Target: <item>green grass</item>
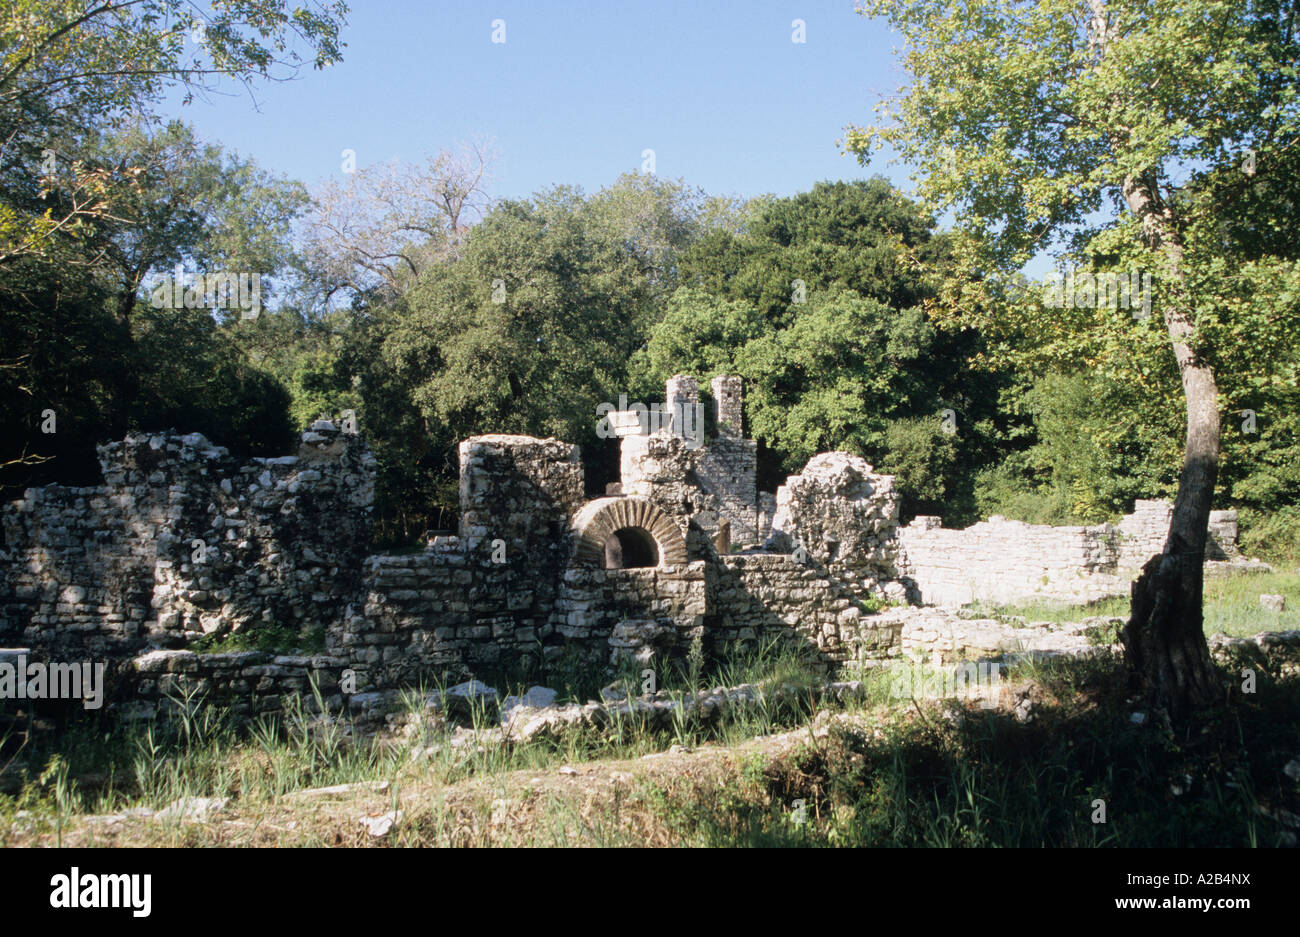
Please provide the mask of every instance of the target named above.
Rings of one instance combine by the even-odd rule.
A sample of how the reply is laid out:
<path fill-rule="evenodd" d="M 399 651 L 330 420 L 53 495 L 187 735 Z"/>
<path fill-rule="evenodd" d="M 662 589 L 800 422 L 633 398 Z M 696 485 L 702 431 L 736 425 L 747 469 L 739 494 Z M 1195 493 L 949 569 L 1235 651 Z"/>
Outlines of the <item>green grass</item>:
<path fill-rule="evenodd" d="M 1207 635 L 1221 632 L 1236 637 L 1250 636 L 1263 631 L 1300 629 L 1300 569 L 1265 573 L 1207 577 L 1204 586 L 1204 629 Z M 1129 599 L 1117 597 L 1089 605 L 1039 602 L 1014 605 L 994 605 L 975 603 L 968 607 L 978 614 L 1004 620 L 1022 616 L 1027 622 L 1070 622 L 1093 616 L 1127 618 L 1130 610 Z M 1266 610 L 1259 603 L 1260 594 L 1283 594 L 1286 601 L 1285 611 L 1279 613 Z"/>
<path fill-rule="evenodd" d="M 246 805 L 269 804 L 293 790 L 364 781 L 398 781 L 418 754 L 423 777 L 444 784 L 516 771 L 613 758 L 634 758 L 678 744 L 695 747 L 706 742 L 734 743 L 804 723 L 816 709 L 811 693 L 796 693 L 778 701 L 767 696 L 751 707 L 729 709 L 709 724 L 683 720 L 652 728 L 645 716 L 622 717 L 601 728 L 578 727 L 557 738 L 455 751 L 448 744 L 453 726 L 425 721 L 425 689 L 405 693 L 405 710 L 419 728 L 402 742 L 350 741 L 339 726 L 320 721 L 300 699 L 286 716 L 262 719 L 242 730 L 228 724 L 222 712 L 195 695 L 175 699 L 174 719 L 144 726 L 124 726 L 96 718 L 73 721 L 58 732 L 36 736 L 34 741 L 0 740 L 0 771 L 8 792 L 0 795 L 0 846 L 4 845 L 6 822 L 23 809 L 61 826 L 74 815 L 110 813 L 141 806 L 158 809 L 182 797 L 230 797 Z M 787 649 L 772 646 L 702 674 L 664 667 L 669 691 L 682 696 L 698 687 L 755 683 L 767 691 L 778 686 L 809 689 L 823 680 Z M 496 713 L 483 707 L 470 713 L 469 728 L 498 729 Z M 641 692 L 639 671 L 625 681 L 635 696 Z M 522 692 L 524 684 L 498 684 L 502 695 Z M 887 687 L 879 682 L 876 700 L 883 699 Z"/>
<path fill-rule="evenodd" d="M 1223 632 L 1236 637 L 1252 635 L 1264 631 L 1300 629 L 1300 568 L 1271 573 L 1207 578 L 1203 589 L 1206 634 Z M 1283 594 L 1286 602 L 1285 610 L 1280 613 L 1264 610 L 1259 601 L 1260 594 Z"/>
<path fill-rule="evenodd" d="M 1032 719 L 1023 723 L 1014 716 L 1014 700 L 990 711 L 952 701 L 903 700 L 890 695 L 903 676 L 930 673 L 904 661 L 866 674 L 869 698 L 844 706 L 807 695 L 730 711 L 713 723 L 682 722 L 653 728 L 638 716 L 519 745 L 450 748 L 448 727 L 425 718 L 423 691 L 407 693 L 406 709 L 416 730 L 400 740 L 353 740 L 300 705 L 284 716 L 237 730 L 196 695 L 178 700 L 176 719 L 143 727 L 80 719 L 53 733 L 0 741 L 0 846 L 20 844 L 30 823 L 57 842 L 85 816 L 144 806 L 157 809 L 183 797 L 230 797 L 241 819 L 256 824 L 284 807 L 286 795 L 306 788 L 371 781 L 388 781 L 392 798 L 416 784 L 428 811 L 405 825 L 392 841 L 413 844 L 623 845 L 1146 846 L 1275 845 L 1287 832 L 1260 809 L 1300 811 L 1300 787 L 1281 768 L 1299 752 L 1300 680 L 1275 666 L 1261 670 L 1257 695 L 1235 697 L 1185 730 L 1175 731 L 1153 719 L 1134 725 L 1130 690 L 1118 661 L 1098 658 L 1021 665 L 1004 677 L 1033 698 Z M 634 759 L 678 744 L 697 749 L 709 742 L 739 753 L 722 775 L 638 777 L 626 793 L 568 797 L 548 787 L 529 806 L 529 823 L 492 824 L 493 804 L 527 800 L 518 773 L 553 774 L 561 766 Z M 804 659 L 775 644 L 717 667 L 660 665 L 668 690 L 681 693 L 716 684 L 811 687 L 823 679 Z M 1224 614 L 1288 580 L 1224 581 L 1215 605 Z M 754 737 L 820 724 L 793 753 L 774 758 L 752 749 Z M 154 826 L 139 835 L 176 844 L 203 841 L 208 828 Z M 334 827 L 305 828 L 295 841 L 330 846 Z M 444 792 L 482 784 L 470 805 L 444 803 Z M 477 729 L 496 727 L 495 713 L 479 709 L 470 720 Z M 1096 800 L 1105 801 L 1106 823 L 1093 823 Z M 522 690 L 522 684 L 496 684 L 503 693 Z M 639 671 L 623 675 L 639 691 Z M 1225 681 L 1239 669 L 1235 662 L 1223 670 Z"/>
<path fill-rule="evenodd" d="M 1095 617 L 1127 617 L 1129 610 L 1129 599 L 1115 596 L 1089 605 L 1080 605 L 1058 602 L 1040 601 L 1003 605 L 981 602 L 971 603 L 966 607 L 979 616 L 1003 620 L 1023 618 L 1025 623 L 1042 622 L 1062 623 L 1079 621 L 1084 618 Z"/>
<path fill-rule="evenodd" d="M 1300 722 L 1300 688 L 1293 679 L 1285 684 L 1270 680 L 1254 700 L 1237 702 L 1204 718 L 1193 731 L 1175 732 L 1156 723 L 1132 724 L 1122 671 L 1106 661 L 1060 661 L 1038 670 L 1046 696 L 1036 701 L 1031 721 L 1022 724 L 1006 711 L 964 710 L 961 720 L 892 718 L 875 734 L 845 730 L 783 762 L 764 766 L 758 777 L 738 777 L 732 786 L 707 797 L 701 791 L 663 792 L 661 809 L 687 845 L 1122 847 L 1270 846 L 1293 840 L 1285 826 L 1265 816 L 1260 808 L 1296 810 L 1300 789 L 1281 769 L 1294 754 L 1295 731 Z M 802 822 L 794 822 L 797 802 L 803 802 Z"/>

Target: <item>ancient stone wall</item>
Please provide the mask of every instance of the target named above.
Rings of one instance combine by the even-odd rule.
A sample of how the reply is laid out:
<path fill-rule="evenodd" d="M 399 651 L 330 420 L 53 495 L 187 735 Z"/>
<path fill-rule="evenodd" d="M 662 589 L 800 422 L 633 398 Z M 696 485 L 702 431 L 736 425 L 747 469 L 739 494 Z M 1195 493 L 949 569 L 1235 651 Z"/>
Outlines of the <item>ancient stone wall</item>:
<path fill-rule="evenodd" d="M 543 672 L 575 661 L 605 667 L 687 654 L 695 644 L 711 656 L 787 643 L 826 667 L 884 661 L 900 653 L 906 608 L 874 614 L 884 601 L 958 604 L 978 598 L 1001 602 L 1046 597 L 1076 600 L 1127 591 L 1127 570 L 1161 548 L 1169 505 L 1145 501 L 1117 527 L 1036 527 L 995 518 L 963 531 L 945 531 L 930 517 L 900 528 L 894 481 L 850 453 L 821 453 L 771 497 L 754 491 L 754 442 L 743 439 L 739 378 L 715 379 L 719 434 L 704 447 L 669 429 L 623 437 L 621 494 L 587 501 L 578 447 L 557 440 L 505 435 L 476 436 L 461 443 L 460 530 L 411 553 L 368 556 L 376 462 L 361 440 L 318 420 L 291 456 L 238 461 L 199 435 L 141 434 L 100 448 L 103 485 L 33 489 L 0 511 L 0 646 L 30 649 L 33 659 L 109 661 L 114 704 L 126 715 L 148 719 L 174 690 L 202 694 L 243 718 L 274 712 L 318 692 L 325 705 L 371 716 L 403 689 L 518 668 Z M 198 652 L 220 638 L 251 630 L 320 653 Z M 1211 525 L 1218 554 L 1235 557 L 1235 514 L 1216 511 Z M 699 398 L 694 381 L 679 375 L 667 387 L 668 400 L 687 404 Z M 724 528 L 749 549 L 732 552 Z"/>
<path fill-rule="evenodd" d="M 1173 506 L 1165 501 L 1138 501 L 1133 513 L 1125 516 L 1118 525 L 1070 526 L 1033 525 L 996 516 L 962 530 L 943 529 L 938 517 L 920 516 L 899 530 L 899 571 L 915 585 L 917 599 L 926 604 L 957 606 L 978 600 L 999 604 L 1039 601 L 1081 603 L 1127 594 L 1132 576 L 1149 557 L 1162 552 Z M 1211 518 L 1208 560 L 1236 558 L 1236 511 L 1214 511 Z"/>
<path fill-rule="evenodd" d="M 247 721 L 260 716 L 277 714 L 300 705 L 305 712 L 317 712 L 321 704 L 330 711 L 341 711 L 348 702 L 340 684 L 351 663 L 346 656 L 326 654 L 314 655 L 277 655 L 255 651 L 201 653 L 185 650 L 153 650 L 139 656 L 118 672 L 118 683 L 125 683 L 113 710 L 119 717 L 130 721 L 155 719 L 159 712 L 184 706 L 187 698 L 223 706 L 233 721 Z"/>
<path fill-rule="evenodd" d="M 1172 517 L 1173 504 L 1166 500 L 1138 500 L 1132 513 L 1124 516 L 1117 526 L 1118 531 L 1116 564 L 1120 570 L 1138 570 L 1150 556 L 1162 553 Z M 1217 510 L 1210 513 L 1206 559 L 1213 561 L 1223 561 L 1239 556 L 1237 545 L 1237 513 L 1233 510 Z"/>
<path fill-rule="evenodd" d="M 4 547 L 0 560 L 0 644 L 39 646 L 77 655 L 116 656 L 146 645 L 177 646 L 208 633 L 238 630 L 252 622 L 304 632 L 325 629 L 342 617 L 347 600 L 355 591 L 370 532 L 374 458 L 359 440 L 322 426 L 304 434 L 297 456 L 238 463 L 200 435 L 144 434 L 99 448 L 104 485 L 85 488 L 54 486 L 29 490 L 23 499 L 3 506 Z"/>
<path fill-rule="evenodd" d="M 707 440 L 690 432 L 698 427 L 677 425 L 683 417 L 683 410 L 699 403 L 698 383 L 687 375 L 677 375 L 667 381 L 664 398 L 675 423 L 668 428 L 625 435 L 621 442 L 620 467 L 623 493 L 648 497 L 674 516 L 691 516 L 700 535 L 692 540 L 692 557 L 701 558 L 723 522 L 729 527 L 729 541 L 739 547 L 757 545 L 763 539 L 758 494 L 756 488 L 757 442 L 743 437 L 743 381 L 737 376 L 719 376 L 712 381 L 715 435 Z M 616 414 L 616 423 L 634 425 L 629 413 Z"/>
<path fill-rule="evenodd" d="M 897 653 L 900 626 L 871 616 L 883 599 L 902 601 L 907 593 L 896 571 L 898 503 L 892 477 L 877 475 L 866 461 L 845 452 L 816 455 L 799 475 L 791 476 L 775 495 L 775 509 L 766 553 L 721 557 L 713 571 L 712 612 L 705 630 L 715 654 L 724 654 L 734 646 L 766 646 L 775 641 L 791 642 L 809 651 L 829 669 L 853 661 L 880 660 Z"/>
<path fill-rule="evenodd" d="M 860 578 L 880 582 L 897 579 L 899 500 L 891 476 L 875 474 L 872 466 L 863 459 L 846 452 L 831 452 L 813 456 L 800 474 L 791 476 L 776 494 L 776 509 L 768 546 L 779 552 L 793 552 L 801 548 L 823 565 L 859 571 Z"/>
<path fill-rule="evenodd" d="M 297 456 L 239 462 L 198 435 L 134 437 L 101 450 L 105 484 L 89 489 L 42 488 L 5 507 L 0 644 L 31 649 L 34 658 L 107 660 L 120 705 L 129 716 L 151 713 L 178 687 L 225 704 L 238 717 L 275 711 L 314 684 L 328 703 L 340 703 L 345 672 L 354 693 L 372 700 L 405 688 L 518 665 L 547 668 L 571 652 L 597 665 L 653 654 L 683 654 L 701 633 L 709 605 L 704 561 L 687 562 L 682 535 L 690 523 L 686 513 L 648 523 L 665 548 L 658 564 L 646 569 L 605 569 L 576 555 L 584 509 L 583 474 L 577 446 L 515 435 L 475 437 L 461 444 L 461 527 L 459 536 L 438 537 L 418 554 L 367 556 L 375 460 L 359 441 L 322 422 L 305 434 Z M 271 625 L 295 640 L 324 644 L 324 653 L 307 656 L 246 651 L 194 653 L 194 640 Z M 641 517 L 636 497 L 614 498 L 612 516 Z"/>
<path fill-rule="evenodd" d="M 828 669 L 847 663 L 884 659 L 898 654 L 900 623 L 877 620 L 864 604 L 862 584 L 838 570 L 779 554 L 753 554 L 723 557 L 712 573 L 710 613 L 704 629 L 710 652 L 717 656 L 783 644 L 808 652 Z"/>
<path fill-rule="evenodd" d="M 693 560 L 707 558 L 711 552 L 711 543 L 719 528 L 719 522 L 726 519 L 724 499 L 715 490 L 705 489 L 700 483 L 699 469 L 707 451 L 702 448 L 692 449 L 683 438 L 666 433 L 625 437 L 621 442 L 621 474 L 623 495 L 646 498 L 669 516 L 677 520 L 685 530 L 688 555 Z M 738 529 L 744 522 L 744 516 L 732 516 Z M 751 512 L 750 527 L 755 523 Z"/>

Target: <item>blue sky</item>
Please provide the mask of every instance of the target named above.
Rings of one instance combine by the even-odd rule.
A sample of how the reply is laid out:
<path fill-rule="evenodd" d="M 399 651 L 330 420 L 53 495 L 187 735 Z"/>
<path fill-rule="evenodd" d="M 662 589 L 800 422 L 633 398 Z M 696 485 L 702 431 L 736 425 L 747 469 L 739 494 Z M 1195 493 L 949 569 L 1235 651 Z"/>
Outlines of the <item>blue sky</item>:
<path fill-rule="evenodd" d="M 355 149 L 359 167 L 396 158 L 409 161 L 477 135 L 492 141 L 499 156 L 488 191 L 495 197 L 519 197 L 560 182 L 594 191 L 628 170 L 640 169 L 643 149 L 654 149 L 657 174 L 686 180 L 712 194 L 795 194 L 823 179 L 865 178 L 880 172 L 908 189 L 907 168 L 883 162 L 865 168 L 837 148 L 845 124 L 869 122 L 875 102 L 907 80 L 892 50 L 897 41 L 886 25 L 855 13 L 852 0 L 633 3 L 621 0 L 503 2 L 476 0 L 354 0 L 347 28 L 343 63 L 321 72 L 303 70 L 301 80 L 257 87 L 257 106 L 242 92 L 181 106 L 179 93 L 169 99 L 163 113 L 190 121 L 201 135 L 310 185 L 341 171 L 341 151 Z M 806 43 L 792 43 L 792 20 L 805 22 Z M 492 43 L 493 20 L 505 20 L 505 43 Z"/>

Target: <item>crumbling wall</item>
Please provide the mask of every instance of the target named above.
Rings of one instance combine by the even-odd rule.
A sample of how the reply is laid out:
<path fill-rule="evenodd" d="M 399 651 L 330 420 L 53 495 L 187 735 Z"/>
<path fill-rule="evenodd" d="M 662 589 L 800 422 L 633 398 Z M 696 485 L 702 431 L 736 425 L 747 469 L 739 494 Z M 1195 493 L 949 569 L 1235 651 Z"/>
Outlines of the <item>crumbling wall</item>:
<path fill-rule="evenodd" d="M 105 484 L 86 488 L 49 487 L 28 490 L 23 499 L 3 505 L 4 553 L 0 560 L 7 591 L 0 599 L 0 643 L 41 647 L 76 656 L 118 657 L 147 645 L 177 646 L 208 633 L 238 630 L 254 621 L 303 632 L 326 629 L 341 617 L 353 592 L 370 534 L 374 458 L 358 439 L 341 435 L 327 423 L 305 433 L 296 456 L 239 463 L 199 434 L 142 434 L 98 448 Z"/>
<path fill-rule="evenodd" d="M 201 693 L 204 702 L 223 706 L 232 722 L 247 721 L 263 715 L 272 715 L 300 705 L 305 712 L 315 712 L 319 706 L 317 699 L 333 712 L 342 710 L 346 702 L 341 684 L 352 663 L 346 657 L 335 654 L 305 655 L 278 655 L 254 650 L 202 654 L 187 650 L 152 650 L 134 659 L 119 675 L 129 679 L 129 694 L 113 707 L 118 717 L 128 720 L 151 720 L 163 711 L 180 707 L 186 697 Z"/>
<path fill-rule="evenodd" d="M 721 502 L 715 494 L 701 489 L 696 471 L 703 449 L 690 449 L 685 439 L 665 432 L 625 437 L 620 446 L 622 490 L 623 495 L 647 498 L 684 529 L 688 554 L 692 560 L 705 559 L 710 553 L 710 543 L 717 530 L 720 517 Z"/>
<path fill-rule="evenodd" d="M 564 665 L 571 656 L 602 666 L 688 653 L 694 642 L 714 656 L 786 642 L 831 669 L 850 662 L 881 662 L 901 652 L 902 609 L 874 615 L 883 600 L 959 604 L 979 598 L 1003 602 L 1033 597 L 1088 598 L 1127 591 L 1125 572 L 1162 547 L 1170 506 L 1147 501 L 1116 527 L 1037 527 L 996 518 L 963 531 L 944 531 L 932 517 L 900 529 L 894 481 L 849 452 L 821 453 L 770 497 L 753 492 L 752 443 L 742 439 L 739 379 L 714 381 L 720 434 L 704 448 L 669 430 L 623 438 L 623 495 L 586 502 L 579 448 L 557 440 L 505 435 L 476 436 L 461 443 L 461 530 L 410 554 L 368 556 L 375 461 L 361 440 L 318 420 L 289 457 L 237 461 L 199 435 L 141 434 L 99 449 L 105 482 L 97 487 L 33 489 L 0 511 L 0 645 L 31 648 L 35 658 L 109 661 L 123 712 L 148 719 L 175 690 L 197 691 L 242 717 L 278 711 L 307 694 L 370 716 L 402 689 L 493 670 Z M 318 654 L 194 653 L 197 639 L 275 625 Z M 656 567 L 604 568 L 609 524 L 644 528 L 660 547 Z M 1211 523 L 1216 553 L 1235 557 L 1235 514 L 1216 511 Z M 764 550 L 731 553 L 712 539 L 725 520 L 740 543 L 771 527 Z M 670 401 L 695 400 L 695 383 L 679 376 L 668 386 Z"/>
<path fill-rule="evenodd" d="M 891 476 L 877 474 L 864 459 L 846 452 L 832 452 L 815 455 L 800 473 L 789 477 L 776 493 L 776 509 L 768 546 L 780 552 L 803 550 L 820 563 L 874 583 L 894 580 L 897 576 L 899 500 Z"/>
<path fill-rule="evenodd" d="M 897 653 L 900 626 L 872 617 L 881 600 L 903 601 L 907 590 L 896 578 L 898 499 L 891 476 L 877 475 L 864 459 L 842 451 L 815 455 L 802 470 L 777 491 L 767 554 L 721 557 L 714 572 L 713 611 L 706 629 L 716 654 L 735 646 L 763 646 L 778 640 L 793 642 L 830 668 L 853 661 L 880 660 Z"/>
<path fill-rule="evenodd" d="M 962 530 L 943 529 L 937 517 L 921 516 L 899 530 L 900 570 L 915 584 L 919 601 L 929 604 L 956 606 L 976 601 L 1009 604 L 1036 600 L 1087 604 L 1109 596 L 1127 595 L 1132 576 L 1149 557 L 1162 552 L 1173 509 L 1169 501 L 1139 500 L 1133 513 L 1125 516 L 1118 525 L 1068 526 L 1033 525 L 996 516 Z M 1214 511 L 1211 520 L 1207 560 L 1236 558 L 1236 511 Z"/>
<path fill-rule="evenodd" d="M 555 640 L 553 629 L 563 577 L 575 550 L 570 521 L 584 501 L 584 472 L 578 446 L 556 440 L 514 435 L 488 435 L 470 438 L 460 444 L 461 476 L 460 502 L 462 540 L 468 566 L 467 602 L 471 619 L 466 626 L 475 635 L 489 635 L 513 657 Z M 501 652 L 479 647 L 467 657 L 467 663 L 484 662 Z"/>
<path fill-rule="evenodd" d="M 742 379 L 737 376 L 719 376 L 712 381 L 715 435 L 705 440 L 703 428 L 682 415 L 700 403 L 696 379 L 680 374 L 668 380 L 665 391 L 666 405 L 675 423 L 668 427 L 623 436 L 619 453 L 622 493 L 647 497 L 671 515 L 690 518 L 698 533 L 688 539 L 692 557 L 703 558 L 723 522 L 729 527 L 731 543 L 741 547 L 761 543 L 761 521 L 756 483 L 757 443 L 742 436 Z M 616 414 L 616 423 L 636 427 L 626 412 Z M 676 424 L 684 418 L 689 426 Z"/>
<path fill-rule="evenodd" d="M 573 568 L 568 571 L 557 612 L 564 616 L 555 628 L 571 644 L 582 648 L 592 661 L 616 663 L 623 656 L 635 657 L 640 650 L 652 650 L 669 657 L 687 654 L 692 640 L 702 636 L 702 628 L 709 604 L 704 562 L 696 562 L 677 567 L 606 569 Z"/>

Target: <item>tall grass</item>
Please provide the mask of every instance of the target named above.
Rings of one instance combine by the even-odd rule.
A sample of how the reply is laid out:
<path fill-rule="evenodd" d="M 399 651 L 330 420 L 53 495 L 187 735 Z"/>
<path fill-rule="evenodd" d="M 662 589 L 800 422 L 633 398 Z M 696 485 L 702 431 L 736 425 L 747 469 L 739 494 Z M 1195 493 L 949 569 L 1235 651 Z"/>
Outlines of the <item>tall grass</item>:
<path fill-rule="evenodd" d="M 256 818 L 307 788 L 385 780 L 394 810 L 401 791 L 418 784 L 425 807 L 387 839 L 398 844 L 623 845 L 627 844 L 968 846 L 975 845 L 1272 845 L 1284 832 L 1256 810 L 1263 807 L 1300 811 L 1297 788 L 1280 769 L 1295 753 L 1295 729 L 1300 723 L 1300 687 L 1276 669 L 1261 673 L 1258 698 L 1207 716 L 1204 733 L 1177 736 L 1154 720 L 1134 725 L 1122 672 L 1112 660 L 1066 660 L 1020 666 L 1005 677 L 1034 692 L 1032 719 L 1020 722 L 1006 703 L 996 710 L 896 696 L 898 686 L 924 685 L 932 670 L 905 660 L 864 673 L 865 697 L 840 705 L 816 695 L 823 678 L 810 660 L 775 642 L 709 669 L 655 661 L 667 697 L 683 703 L 711 685 L 755 684 L 764 691 L 749 705 L 729 708 L 710 721 L 687 719 L 683 705 L 664 723 L 637 712 L 517 745 L 504 740 L 495 706 L 478 702 L 458 730 L 427 709 L 425 688 L 408 692 L 398 719 L 409 731 L 380 739 L 355 736 L 345 722 L 324 715 L 320 694 L 239 729 L 195 692 L 173 697 L 170 719 L 133 727 L 86 719 L 20 744 L 10 739 L 3 775 L 10 783 L 0 798 L 0 846 L 34 824 L 57 843 L 86 816 L 143 807 L 156 810 L 184 797 L 227 797 L 239 814 Z M 688 771 L 639 778 L 598 801 L 570 798 L 548 787 L 531 800 L 520 778 L 570 765 L 637 758 L 678 745 L 693 749 L 712 743 L 737 753 L 737 763 L 719 775 L 695 777 Z M 771 760 L 753 747 L 753 739 L 801 727 L 796 753 Z M 640 693 L 640 668 L 628 667 L 619 678 L 630 692 Z M 305 829 L 294 841 L 329 845 L 326 831 Z M 1095 801 L 1105 802 L 1106 823 L 1094 823 Z M 509 818 L 523 808 L 530 814 L 526 824 Z M 176 825 L 177 841 L 197 834 Z M 519 693 L 523 683 L 498 688 Z"/>
<path fill-rule="evenodd" d="M 655 793 L 656 808 L 681 842 L 697 845 L 954 846 L 1247 846 L 1295 843 L 1292 831 L 1265 815 L 1265 808 L 1296 811 L 1297 789 L 1281 770 L 1294 749 L 1294 730 L 1300 722 L 1300 691 L 1295 682 L 1268 682 L 1255 705 L 1233 707 L 1208 715 L 1194 736 L 1172 732 L 1153 722 L 1137 726 L 1130 720 L 1123 672 L 1108 661 L 1059 661 L 1039 670 L 1047 695 L 1036 702 L 1032 719 L 1023 723 L 1006 711 L 968 710 L 956 721 L 890 718 L 874 734 L 849 728 L 835 732 L 827 742 L 765 766 L 758 779 L 736 776 L 727 791 L 707 791 L 666 783 Z M 805 822 L 791 823 L 795 802 L 805 803 Z"/>

